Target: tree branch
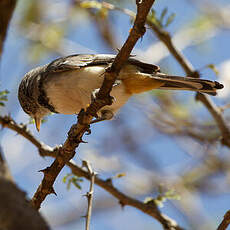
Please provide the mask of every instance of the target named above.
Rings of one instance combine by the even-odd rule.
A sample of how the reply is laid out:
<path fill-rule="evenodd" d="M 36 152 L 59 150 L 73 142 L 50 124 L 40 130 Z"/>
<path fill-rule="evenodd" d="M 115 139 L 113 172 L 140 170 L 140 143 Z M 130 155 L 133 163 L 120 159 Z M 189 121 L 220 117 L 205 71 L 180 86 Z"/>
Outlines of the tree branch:
<path fill-rule="evenodd" d="M 217 230 L 226 230 L 228 227 L 230 223 L 230 210 L 228 210 L 224 216 L 224 218 L 218 227 Z"/>
<path fill-rule="evenodd" d="M 154 32 L 160 41 L 162 41 L 169 51 L 174 57 L 181 66 L 188 76 L 193 77 L 200 77 L 198 72 L 196 71 L 192 65 L 185 57 L 175 46 L 170 35 L 167 31 L 162 28 L 159 27 L 155 24 L 149 20 L 147 20 L 146 23 Z M 202 94 L 198 93 L 196 97 L 196 99 L 202 102 L 208 110 L 214 119 L 222 135 L 222 144 L 227 146 L 230 147 L 230 130 L 222 114 L 220 109 L 212 102 L 209 96 Z M 102 2 L 102 7 L 103 7 L 109 10 L 116 10 L 120 11 L 129 16 L 132 18 L 135 18 L 135 13 L 130 10 L 126 9 L 122 9 L 111 4 L 106 2 Z M 82 1 L 76 0 L 75 1 L 76 4 L 78 4 Z"/>
<path fill-rule="evenodd" d="M 89 230 L 90 228 L 90 223 L 92 212 L 93 199 L 94 187 L 96 173 L 93 171 L 91 166 L 88 161 L 83 161 L 83 166 L 87 169 L 89 176 L 90 184 L 90 188 L 88 193 L 87 191 L 86 198 L 87 196 L 88 205 L 86 217 L 86 228 L 84 229 Z"/>
<path fill-rule="evenodd" d="M 95 184 L 96 184 L 105 190 L 113 196 L 118 199 L 120 204 L 125 205 L 131 206 L 137 209 L 159 221 L 161 223 L 165 230 L 183 230 L 183 228 L 178 225 L 174 220 L 163 214 L 160 211 L 156 205 L 152 203 L 145 203 L 132 198 L 127 195 L 123 193 L 113 186 L 111 179 L 105 180 L 100 179 L 99 177 L 95 177 Z M 6 118 L 0 116 L 0 123 L 4 127 L 6 127 L 15 131 L 24 137 L 37 147 L 39 152 L 42 157 L 47 156 L 55 158 L 58 152 L 59 152 L 59 148 L 52 148 L 48 146 L 41 143 L 32 136 L 29 131 L 22 126 L 18 125 L 13 119 L 9 117 L 4 117 Z M 65 164 L 71 168 L 73 174 L 77 176 L 86 178 L 86 179 L 90 180 L 90 174 L 86 171 L 76 165 L 70 161 Z"/>
<path fill-rule="evenodd" d="M 181 66 L 188 76 L 193 77 L 200 77 L 198 72 L 194 69 L 192 65 L 183 55 L 179 50 L 177 50 L 172 41 L 171 37 L 168 32 L 157 26 L 153 23 L 149 21 L 147 21 L 147 23 L 152 29 L 160 40 L 163 42 L 170 52 Z M 221 132 L 222 136 L 222 144 L 226 145 L 226 146 L 230 147 L 230 130 L 226 123 L 224 118 L 220 110 L 211 100 L 209 96 L 199 93 L 197 93 L 196 99 L 202 102 L 211 114 L 216 122 Z"/>
<path fill-rule="evenodd" d="M 145 21 L 148 13 L 154 1 L 155 0 L 144 0 L 140 1 L 136 1 L 137 5 L 137 15 L 135 20 L 134 25 L 125 43 L 116 57 L 111 67 L 106 71 L 104 81 L 100 89 L 96 99 L 90 104 L 86 111 L 81 111 L 78 116 L 78 120 L 77 124 L 73 125 L 68 133 L 68 137 L 64 144 L 61 148 L 58 148 L 57 156 L 51 166 L 44 169 L 40 171 L 44 173 L 43 179 L 32 199 L 32 205 L 37 209 L 39 209 L 42 202 L 43 202 L 47 195 L 52 194 L 50 193 L 56 194 L 54 190 L 53 185 L 58 175 L 67 162 L 72 159 L 75 154 L 75 150 L 79 145 L 82 141 L 82 137 L 86 131 L 90 132 L 89 127 L 90 122 L 95 114 L 104 106 L 112 103 L 111 97 L 109 94 L 116 79 L 116 77 L 124 64 L 128 58 L 134 46 L 139 38 L 144 35 L 145 29 Z"/>

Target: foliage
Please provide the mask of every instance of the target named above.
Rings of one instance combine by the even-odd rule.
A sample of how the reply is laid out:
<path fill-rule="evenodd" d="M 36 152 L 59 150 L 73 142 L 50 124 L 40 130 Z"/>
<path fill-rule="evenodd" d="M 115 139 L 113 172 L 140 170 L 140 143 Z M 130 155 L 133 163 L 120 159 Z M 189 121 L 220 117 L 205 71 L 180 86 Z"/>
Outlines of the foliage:
<path fill-rule="evenodd" d="M 171 13 L 171 14 L 167 16 L 168 10 L 167 6 L 166 8 L 163 9 L 159 17 L 157 17 L 156 12 L 154 9 L 152 9 L 149 15 L 148 20 L 153 23 L 155 24 L 161 28 L 165 28 L 169 26 L 173 21 L 174 20 L 176 15 L 175 13 Z"/>
<path fill-rule="evenodd" d="M 64 176 L 62 181 L 67 184 L 67 189 L 69 190 L 71 186 L 72 183 L 76 188 L 81 189 L 81 187 L 80 183 L 83 182 L 83 179 L 79 177 L 74 175 L 75 174 L 70 173 Z"/>
<path fill-rule="evenodd" d="M 1 91 L 0 92 L 0 107 L 3 106 L 1 107 L 5 106 L 5 102 L 8 100 L 7 97 L 8 93 L 9 95 L 9 91 L 7 90 L 3 90 Z"/>

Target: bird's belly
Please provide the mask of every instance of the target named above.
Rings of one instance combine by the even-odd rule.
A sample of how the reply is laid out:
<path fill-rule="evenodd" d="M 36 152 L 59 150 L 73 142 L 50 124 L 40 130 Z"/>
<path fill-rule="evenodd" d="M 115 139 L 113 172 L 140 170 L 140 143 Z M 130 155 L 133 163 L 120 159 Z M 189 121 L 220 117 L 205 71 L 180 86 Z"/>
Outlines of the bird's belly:
<path fill-rule="evenodd" d="M 54 107 L 57 112 L 64 114 L 74 114 L 79 112 L 82 108 L 86 108 L 91 101 L 91 94 L 94 89 L 100 88 L 103 81 L 103 77 L 104 67 L 89 67 L 84 69 L 84 71 L 81 69 L 60 73 L 58 73 L 58 76 L 52 76 L 52 79 L 47 80 L 49 81 L 45 85 L 45 91 L 50 104 Z"/>
<path fill-rule="evenodd" d="M 55 109 L 58 113 L 67 114 L 74 114 L 79 113 L 82 108 L 86 108 L 91 102 L 91 95 L 94 90 L 100 88 L 102 84 L 104 77 L 103 75 L 104 71 L 104 67 L 88 67 L 83 69 L 85 71 L 78 70 L 70 71 L 66 73 L 61 73 L 58 77 L 54 77 L 47 82 L 45 89 L 49 102 Z M 118 110 L 125 104 L 131 95 L 127 93 L 125 87 L 122 82 L 118 86 L 114 86 L 111 93 L 115 100 L 111 106 L 107 106 L 102 109 L 110 109 L 114 114 Z"/>

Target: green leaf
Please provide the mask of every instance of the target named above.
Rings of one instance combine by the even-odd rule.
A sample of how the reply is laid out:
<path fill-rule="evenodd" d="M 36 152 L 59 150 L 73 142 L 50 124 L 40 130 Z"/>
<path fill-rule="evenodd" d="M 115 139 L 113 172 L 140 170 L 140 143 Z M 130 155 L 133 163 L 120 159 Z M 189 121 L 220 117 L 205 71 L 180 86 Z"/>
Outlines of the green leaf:
<path fill-rule="evenodd" d="M 83 8 L 90 8 L 101 9 L 102 8 L 102 4 L 100 2 L 94 1 L 85 1 L 81 3 L 80 2 L 80 6 Z"/>
<path fill-rule="evenodd" d="M 176 15 L 177 14 L 173 13 L 167 18 L 167 20 L 164 26 L 165 27 L 169 26 L 173 21 Z"/>
<path fill-rule="evenodd" d="M 180 200 L 180 196 L 177 194 L 176 194 L 174 189 L 172 189 L 168 190 L 165 194 L 165 196 L 167 199 Z"/>
<path fill-rule="evenodd" d="M 65 175 L 62 180 L 64 184 L 65 182 L 66 184 L 68 177 L 69 177 L 73 174 L 71 173 L 69 173 Z"/>
<path fill-rule="evenodd" d="M 120 178 L 126 176 L 126 174 L 124 173 L 120 173 L 116 174 L 113 178 Z"/>
<path fill-rule="evenodd" d="M 168 10 L 167 6 L 166 9 L 165 7 L 161 13 L 159 20 L 161 23 L 162 25 L 163 23 L 164 17 L 165 17 L 168 11 Z"/>
<path fill-rule="evenodd" d="M 79 177 L 72 174 L 73 173 L 68 173 L 68 174 L 64 176 L 62 180 L 64 182 L 62 183 L 67 183 L 67 190 L 69 190 L 71 186 L 71 184 L 72 184 L 79 189 L 81 189 L 81 187 L 80 183 L 83 182 L 83 179 Z"/>
<path fill-rule="evenodd" d="M 219 75 L 219 71 L 218 70 L 214 64 L 210 64 L 205 67 L 212 69 L 211 70 L 218 76 Z"/>
<path fill-rule="evenodd" d="M 149 203 L 154 202 L 158 207 L 162 208 L 164 206 L 164 202 L 166 202 L 168 200 L 180 200 L 180 196 L 177 194 L 176 194 L 174 189 L 171 189 L 165 192 L 163 192 L 163 188 L 161 186 L 157 189 L 159 189 L 159 194 L 156 198 L 150 197 L 146 197 L 144 201 L 145 204 L 151 204 Z"/>
<path fill-rule="evenodd" d="M 73 185 L 79 189 L 80 191 L 82 187 L 80 185 L 77 181 L 72 181 Z"/>
<path fill-rule="evenodd" d="M 151 10 L 150 14 L 148 16 L 148 21 L 149 21 L 157 25 L 158 27 L 162 28 L 166 27 L 170 24 L 171 24 L 174 19 L 176 15 L 173 12 L 166 20 L 166 16 L 168 12 L 168 8 L 164 8 L 161 13 L 160 17 L 158 18 L 155 11 L 153 10 Z M 163 22 L 166 21 L 166 23 Z"/>
<path fill-rule="evenodd" d="M 7 101 L 8 100 L 7 95 L 8 93 L 9 95 L 9 91 L 7 90 L 2 90 L 4 91 L 0 91 L 0 106 L 3 106 L 1 107 L 5 106 L 5 103 L 2 101 Z"/>

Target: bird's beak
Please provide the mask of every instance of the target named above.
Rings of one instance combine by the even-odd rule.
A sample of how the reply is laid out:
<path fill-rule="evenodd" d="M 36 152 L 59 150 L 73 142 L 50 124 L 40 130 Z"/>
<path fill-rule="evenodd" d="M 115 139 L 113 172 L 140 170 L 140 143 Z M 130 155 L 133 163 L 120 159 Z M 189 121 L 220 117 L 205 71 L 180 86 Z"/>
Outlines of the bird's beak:
<path fill-rule="evenodd" d="M 33 118 L 35 119 L 35 123 L 37 131 L 39 132 L 40 131 L 41 119 L 37 117 Z"/>

